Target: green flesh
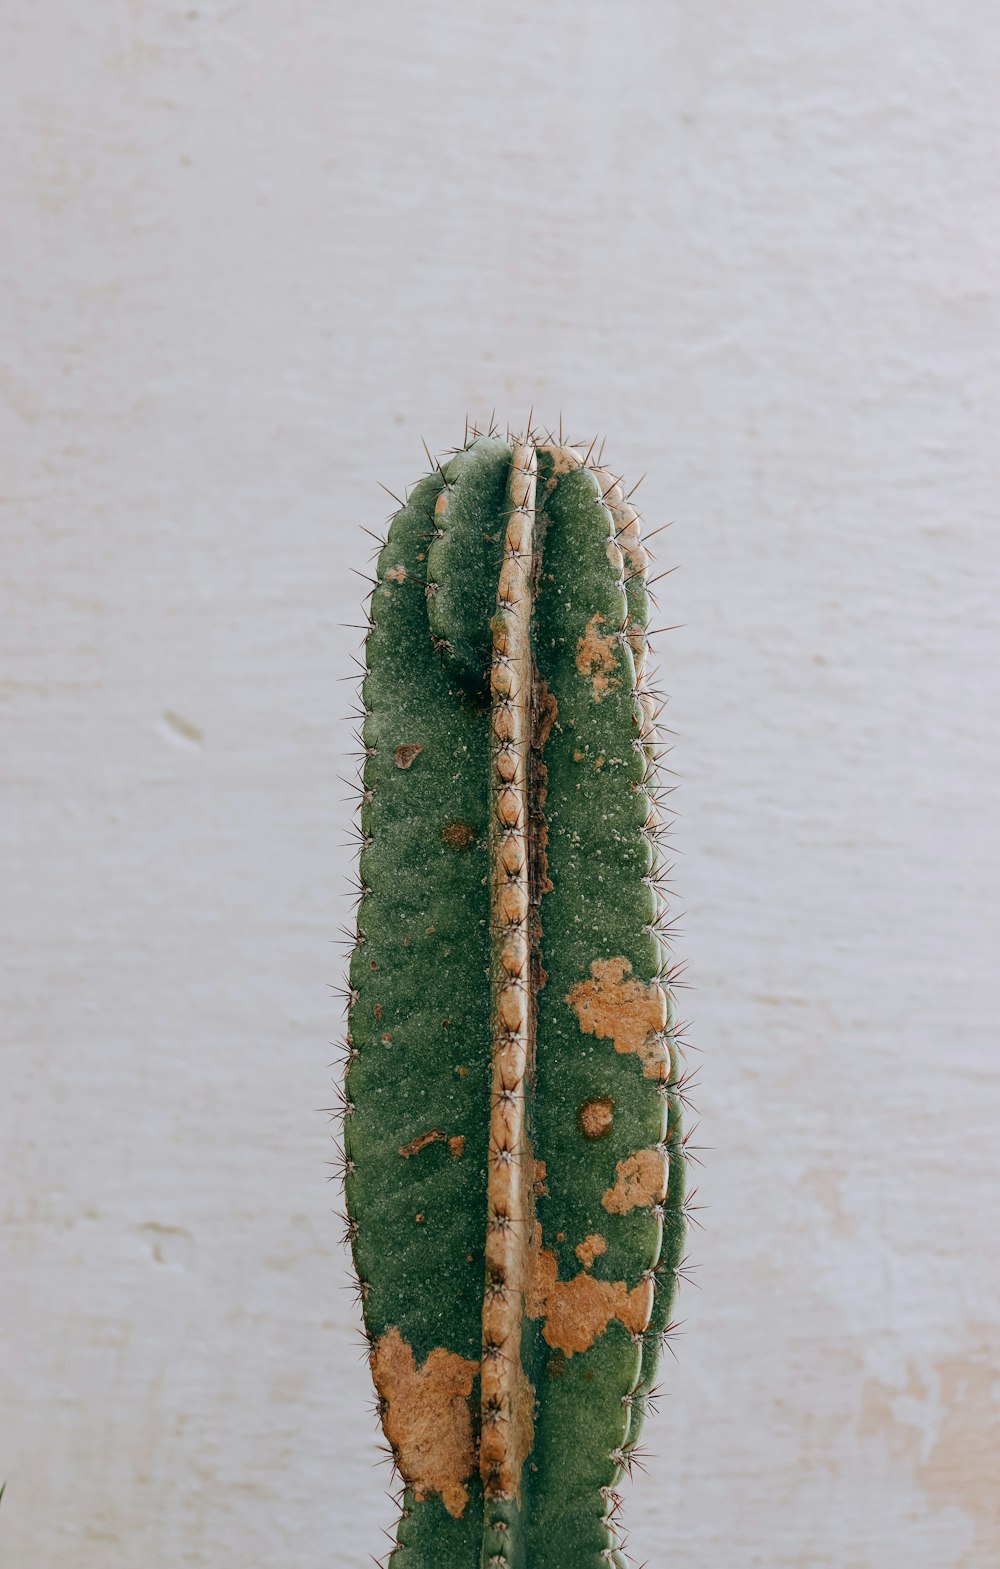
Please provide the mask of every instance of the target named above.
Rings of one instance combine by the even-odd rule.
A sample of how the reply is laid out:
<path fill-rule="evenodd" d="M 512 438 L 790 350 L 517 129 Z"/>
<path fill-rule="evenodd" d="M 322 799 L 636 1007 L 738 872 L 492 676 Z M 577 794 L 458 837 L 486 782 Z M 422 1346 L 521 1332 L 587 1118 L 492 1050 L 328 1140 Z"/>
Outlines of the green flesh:
<path fill-rule="evenodd" d="M 366 713 L 359 942 L 352 959 L 345 1186 L 354 1257 L 387 1433 L 408 1486 L 391 1569 L 599 1569 L 622 1562 L 608 1499 L 635 1441 L 672 1301 L 685 1224 L 675 1059 L 668 1022 L 669 1083 L 646 1074 L 640 1053 L 618 1050 L 607 1033 L 585 1031 L 569 994 L 593 981 L 592 965 L 619 962 L 619 973 L 643 988 L 664 970 L 650 875 L 657 863 L 644 787 L 653 745 L 644 730 L 625 618 L 646 626 L 646 594 L 640 577 L 626 585 L 606 546 L 613 528 L 591 472 L 578 468 L 551 480 L 551 458 L 540 452 L 535 540 L 539 568 L 533 627 L 535 667 L 557 709 L 531 782 L 533 823 L 547 825 L 547 880 L 537 889 L 543 983 L 538 990 L 535 1067 L 527 1089 L 533 1157 L 544 1164 L 534 1199 L 546 1268 L 555 1257 L 560 1287 L 587 1275 L 604 1291 L 640 1292 L 654 1278 L 653 1315 L 629 1327 L 611 1312 L 570 1349 L 551 1301 L 523 1319 L 521 1361 L 534 1391 L 534 1434 L 515 1499 L 484 1499 L 477 1455 L 491 1079 L 489 792 L 491 731 L 488 676 L 511 451 L 506 444 L 482 437 L 415 489 L 393 521 L 372 599 L 363 696 Z M 666 1203 L 645 1200 L 619 1213 L 605 1203 L 622 1163 L 665 1142 L 671 1153 Z M 413 1412 L 430 1411 L 431 1372 L 447 1355 L 469 1387 L 433 1409 L 429 1431 L 416 1431 Z M 412 1350 L 414 1385 L 387 1387 L 382 1354 L 401 1339 Z M 611 1125 L 600 1137 L 585 1136 L 582 1107 L 613 1102 Z M 437 1437 L 453 1418 L 470 1442 L 433 1452 Z M 576 1250 L 589 1236 L 603 1242 L 585 1267 Z M 435 517 L 435 503 L 447 481 L 447 504 Z"/>

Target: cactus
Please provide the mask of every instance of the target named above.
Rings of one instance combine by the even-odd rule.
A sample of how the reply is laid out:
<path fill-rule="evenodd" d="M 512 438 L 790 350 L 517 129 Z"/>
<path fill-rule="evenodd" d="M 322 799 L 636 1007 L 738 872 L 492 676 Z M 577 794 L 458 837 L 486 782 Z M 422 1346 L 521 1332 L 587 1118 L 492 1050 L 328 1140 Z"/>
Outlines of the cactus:
<path fill-rule="evenodd" d="M 379 1413 L 404 1493 L 390 1569 L 589 1569 L 624 1564 L 616 1485 L 632 1462 L 678 1280 L 687 1209 L 679 1109 L 685 1090 L 666 943 L 654 697 L 646 684 L 648 588 L 638 517 L 617 479 L 581 448 L 529 434 L 506 439 L 477 432 L 417 484 L 392 520 L 371 593 L 363 690 L 360 893 L 349 981 L 342 1141 L 347 1220 Z"/>

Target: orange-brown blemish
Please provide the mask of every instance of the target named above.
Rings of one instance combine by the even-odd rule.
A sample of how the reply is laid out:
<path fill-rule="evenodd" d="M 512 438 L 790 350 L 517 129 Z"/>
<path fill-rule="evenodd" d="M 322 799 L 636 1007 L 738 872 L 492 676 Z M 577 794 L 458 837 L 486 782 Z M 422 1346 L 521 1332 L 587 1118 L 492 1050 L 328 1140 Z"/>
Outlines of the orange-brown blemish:
<path fill-rule="evenodd" d="M 543 1196 L 547 1194 L 546 1178 L 547 1174 L 546 1161 L 539 1159 L 534 1159 L 533 1170 L 532 1193 L 536 1196 Z"/>
<path fill-rule="evenodd" d="M 606 1239 L 599 1234 L 588 1234 L 584 1241 L 577 1245 L 575 1251 L 576 1255 L 586 1269 L 590 1269 L 596 1257 L 604 1253 L 607 1247 Z"/>
<path fill-rule="evenodd" d="M 630 1333 L 641 1333 L 647 1327 L 653 1304 L 653 1281 L 642 1281 L 630 1290 L 625 1282 L 598 1280 L 584 1270 L 569 1281 L 559 1281 L 557 1254 L 541 1246 L 541 1225 L 535 1221 L 529 1254 L 524 1308 L 530 1318 L 543 1319 L 542 1334 L 547 1344 L 569 1356 L 586 1351 L 605 1330 L 613 1319 L 619 1320 Z"/>
<path fill-rule="evenodd" d="M 413 743 L 399 745 L 395 750 L 394 757 L 396 766 L 403 770 L 408 770 L 412 765 L 415 759 L 424 750 L 421 745 Z"/>
<path fill-rule="evenodd" d="M 446 1135 L 440 1130 L 435 1128 L 417 1136 L 407 1144 L 400 1148 L 398 1152 L 400 1156 L 407 1158 L 418 1153 L 430 1145 L 446 1139 Z"/>
<path fill-rule="evenodd" d="M 464 1153 L 465 1139 L 463 1135 L 448 1136 L 442 1130 L 435 1128 L 421 1134 L 399 1149 L 398 1154 L 406 1159 L 419 1153 L 428 1146 L 437 1143 L 447 1143 L 452 1156 L 458 1158 Z"/>
<path fill-rule="evenodd" d="M 587 1139 L 596 1140 L 607 1136 L 613 1125 L 614 1108 L 615 1104 L 612 1097 L 602 1097 L 585 1102 L 579 1107 L 577 1118 L 580 1130 Z"/>
<path fill-rule="evenodd" d="M 386 1435 L 398 1458 L 399 1470 L 419 1501 L 436 1492 L 453 1518 L 461 1518 L 469 1498 L 465 1482 L 474 1469 L 476 1459 L 471 1412 L 468 1402 L 480 1364 L 439 1347 L 431 1351 L 421 1369 L 417 1367 L 413 1351 L 394 1325 L 376 1343 L 372 1357 L 372 1369 L 376 1390 L 385 1404 L 384 1425 Z"/>
<path fill-rule="evenodd" d="M 591 680 L 594 702 L 600 702 L 607 693 L 620 685 L 620 678 L 617 673 L 616 638 L 615 633 L 601 633 L 598 628 L 605 623 L 605 618 L 597 612 L 588 622 L 584 635 L 579 638 L 577 644 L 576 664 L 579 672 Z"/>
<path fill-rule="evenodd" d="M 385 574 L 386 579 L 397 583 L 401 583 L 405 581 L 407 577 L 407 572 L 404 564 L 400 563 L 395 566 L 387 570 Z"/>
<path fill-rule="evenodd" d="M 441 831 L 441 839 L 448 848 L 461 852 L 467 851 L 475 841 L 477 836 L 475 828 L 470 824 L 460 821 L 453 820 L 445 823 Z"/>
<path fill-rule="evenodd" d="M 657 1148 L 646 1148 L 638 1151 L 616 1164 L 616 1179 L 614 1185 L 603 1193 L 602 1204 L 609 1213 L 623 1215 L 638 1207 L 648 1208 L 663 1201 L 667 1189 L 668 1166 L 665 1154 Z"/>
<path fill-rule="evenodd" d="M 667 1024 L 666 994 L 656 982 L 646 983 L 631 975 L 631 963 L 622 956 L 605 960 L 595 960 L 591 965 L 591 979 L 577 984 L 564 999 L 577 1015 L 582 1032 L 613 1041 L 615 1052 L 639 1056 L 646 1077 L 665 1081 L 669 1073 L 669 1057 L 660 1034 Z"/>
<path fill-rule="evenodd" d="M 533 718 L 534 722 L 534 734 L 532 743 L 539 751 L 546 745 L 552 728 L 558 717 L 558 704 L 554 693 L 549 690 L 546 682 L 543 678 L 538 681 Z"/>

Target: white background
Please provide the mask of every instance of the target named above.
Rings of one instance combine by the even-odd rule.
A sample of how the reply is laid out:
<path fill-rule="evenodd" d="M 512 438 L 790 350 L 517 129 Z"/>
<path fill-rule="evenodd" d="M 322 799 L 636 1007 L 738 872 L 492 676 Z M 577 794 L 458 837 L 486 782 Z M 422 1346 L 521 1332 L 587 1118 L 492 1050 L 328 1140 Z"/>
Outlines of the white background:
<path fill-rule="evenodd" d="M 1000 11 L 988 0 L 614 0 L 543 4 L 5 0 L 2 19 L 3 537 L 2 1277 L 0 1562 L 4 1569 L 362 1569 L 391 1518 L 326 1162 L 339 922 L 349 919 L 349 683 L 369 540 L 390 505 L 375 481 L 402 488 L 474 418 L 565 420 L 571 435 L 608 434 L 607 461 L 635 479 L 667 566 L 660 647 L 681 776 L 678 883 L 694 1040 L 703 1049 L 700 1289 L 681 1294 L 685 1332 L 627 1509 L 636 1559 L 710 1569 L 986 1569 L 1000 1558 L 1000 1263 L 997 1245 L 1000 1101 L 993 976 L 1000 913 L 997 461 Z"/>

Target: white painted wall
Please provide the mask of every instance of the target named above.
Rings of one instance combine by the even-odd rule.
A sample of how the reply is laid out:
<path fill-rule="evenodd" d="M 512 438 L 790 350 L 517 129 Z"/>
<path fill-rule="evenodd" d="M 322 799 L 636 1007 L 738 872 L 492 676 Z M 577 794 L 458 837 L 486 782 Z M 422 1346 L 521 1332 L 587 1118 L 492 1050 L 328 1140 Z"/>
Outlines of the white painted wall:
<path fill-rule="evenodd" d="M 687 1332 L 628 1512 L 637 1559 L 709 1569 L 985 1569 L 1000 1558 L 1000 1264 L 996 1242 L 1000 1106 L 993 975 L 1000 912 L 997 462 L 1000 10 L 988 0 L 711 0 L 464 4 L 10 0 L 3 8 L 3 443 L 3 1159 L 0 1563 L 7 1569 L 309 1569 L 367 1564 L 390 1517 L 325 1164 L 338 922 L 348 918 L 347 687 L 368 538 L 388 507 L 376 479 L 399 489 L 474 416 L 565 418 L 573 433 L 608 432 L 608 458 L 643 486 L 648 521 L 671 519 L 662 621 L 685 626 L 662 640 L 682 780 L 679 881 L 696 1042 L 704 1048 L 705 1233 L 693 1240 L 702 1289 L 683 1296 Z"/>

